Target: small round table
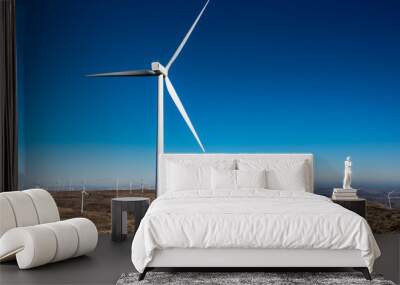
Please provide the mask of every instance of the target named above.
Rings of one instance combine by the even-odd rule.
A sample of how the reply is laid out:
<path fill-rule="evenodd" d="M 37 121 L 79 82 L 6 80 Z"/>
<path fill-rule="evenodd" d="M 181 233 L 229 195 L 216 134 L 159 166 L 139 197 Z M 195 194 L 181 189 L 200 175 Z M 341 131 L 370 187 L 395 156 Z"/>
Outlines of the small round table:
<path fill-rule="evenodd" d="M 125 240 L 128 234 L 128 226 L 127 222 L 128 212 L 133 213 L 135 220 L 135 234 L 137 229 L 149 206 L 150 202 L 150 198 L 138 197 L 121 197 L 119 198 L 113 198 L 111 202 L 112 228 L 112 232 L 111 236 L 113 241 L 121 241 Z"/>

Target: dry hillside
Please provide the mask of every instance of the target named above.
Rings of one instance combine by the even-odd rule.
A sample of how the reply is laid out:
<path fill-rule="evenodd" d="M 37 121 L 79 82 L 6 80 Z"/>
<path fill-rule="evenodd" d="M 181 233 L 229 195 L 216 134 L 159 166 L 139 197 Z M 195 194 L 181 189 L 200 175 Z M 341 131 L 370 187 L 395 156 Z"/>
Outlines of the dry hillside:
<path fill-rule="evenodd" d="M 83 216 L 80 212 L 81 202 L 81 192 L 77 191 L 58 191 L 56 192 L 51 192 L 59 208 L 62 219 L 84 216 L 89 218 L 94 222 L 101 233 L 109 233 L 111 230 L 111 199 L 116 197 L 116 191 L 89 191 L 89 196 L 85 198 L 84 211 L 85 209 Z M 368 202 L 367 209 L 367 219 L 374 233 L 400 232 L 400 209 L 389 209 L 381 204 L 373 202 Z M 131 192 L 122 190 L 118 192 L 120 197 L 131 196 L 138 196 L 149 197 L 152 201 L 154 198 L 154 191 L 145 190 L 144 192 L 136 190 Z M 131 233 L 135 222 L 131 217 L 129 224 L 130 231 Z"/>

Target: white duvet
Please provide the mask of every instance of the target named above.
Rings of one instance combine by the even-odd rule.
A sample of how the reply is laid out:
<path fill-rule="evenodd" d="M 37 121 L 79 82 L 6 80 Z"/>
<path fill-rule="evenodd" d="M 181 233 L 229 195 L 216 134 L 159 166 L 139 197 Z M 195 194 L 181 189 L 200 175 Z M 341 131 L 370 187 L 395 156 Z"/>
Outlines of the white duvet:
<path fill-rule="evenodd" d="M 381 254 L 367 222 L 360 216 L 332 202 L 328 198 L 318 195 L 304 192 L 248 189 L 250 190 L 209 192 L 187 191 L 166 193 L 154 201 L 141 222 L 132 244 L 132 261 L 136 269 L 141 273 L 151 260 L 155 249 L 176 248 L 247 248 L 332 249 L 359 249 L 367 267 L 372 271 L 374 260 Z"/>

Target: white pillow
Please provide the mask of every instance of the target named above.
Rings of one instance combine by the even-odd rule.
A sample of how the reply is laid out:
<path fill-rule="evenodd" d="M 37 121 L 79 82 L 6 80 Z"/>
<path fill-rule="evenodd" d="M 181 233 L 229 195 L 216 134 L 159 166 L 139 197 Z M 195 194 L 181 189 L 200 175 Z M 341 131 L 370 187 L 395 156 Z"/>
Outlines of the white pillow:
<path fill-rule="evenodd" d="M 181 157 L 183 158 L 179 158 L 167 159 L 165 161 L 165 165 L 168 167 L 170 163 L 186 166 L 193 166 L 200 167 L 205 166 L 212 167 L 218 169 L 236 169 L 236 160 L 232 159 L 219 159 L 197 158 L 195 159 L 191 158 L 187 158 Z"/>
<path fill-rule="evenodd" d="M 226 169 L 220 169 L 212 168 L 211 173 L 212 189 L 215 190 L 222 190 L 220 189 L 229 190 L 235 190 L 236 188 L 236 170 Z"/>
<path fill-rule="evenodd" d="M 194 190 L 211 189 L 211 167 L 205 166 L 182 165 L 169 162 L 168 164 L 167 191 L 177 191 Z"/>
<path fill-rule="evenodd" d="M 238 170 L 236 171 L 237 179 L 237 188 L 267 188 L 267 172 L 265 169 L 261 170 L 256 169 L 254 170 Z"/>
<path fill-rule="evenodd" d="M 267 159 L 269 160 L 257 159 L 240 159 L 238 162 L 238 170 L 260 170 L 267 169 L 267 188 L 275 190 L 302 191 L 306 191 L 309 182 L 306 176 L 306 162 L 303 160 L 275 160 Z"/>

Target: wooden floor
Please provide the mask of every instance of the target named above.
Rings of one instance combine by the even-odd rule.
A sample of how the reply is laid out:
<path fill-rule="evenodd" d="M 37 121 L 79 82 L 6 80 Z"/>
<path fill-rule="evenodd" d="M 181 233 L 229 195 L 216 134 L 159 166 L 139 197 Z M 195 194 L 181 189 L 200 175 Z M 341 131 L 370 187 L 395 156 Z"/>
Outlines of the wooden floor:
<path fill-rule="evenodd" d="M 130 255 L 131 239 L 118 243 L 112 242 L 109 235 L 100 235 L 97 249 L 92 253 L 87 256 L 80 257 L 28 270 L 19 270 L 15 262 L 9 262 L 0 265 L 0 285 L 25 284 L 115 284 L 121 274 L 125 272 L 133 272 L 134 268 L 131 262 Z M 387 235 L 377 235 L 376 238 L 381 249 L 382 253 L 382 257 L 377 260 L 375 266 L 375 272 L 384 274 L 385 278 L 392 280 L 399 285 L 400 281 L 400 234 L 389 234 Z"/>

